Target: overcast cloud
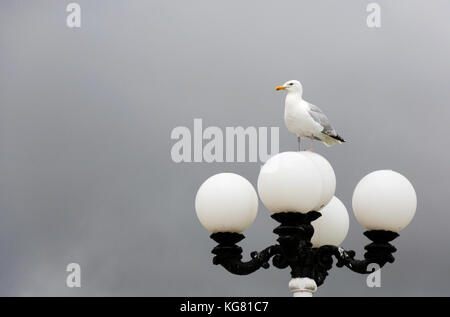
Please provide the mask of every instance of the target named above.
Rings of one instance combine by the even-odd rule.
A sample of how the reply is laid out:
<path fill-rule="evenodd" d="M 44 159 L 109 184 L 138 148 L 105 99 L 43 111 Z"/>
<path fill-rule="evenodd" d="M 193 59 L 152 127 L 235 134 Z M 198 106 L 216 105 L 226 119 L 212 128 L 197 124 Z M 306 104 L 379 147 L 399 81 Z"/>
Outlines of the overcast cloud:
<path fill-rule="evenodd" d="M 416 217 L 395 242 L 397 261 L 382 270 L 382 288 L 368 289 L 364 276 L 336 267 L 316 294 L 320 296 L 450 295 L 449 199 L 450 177 L 449 157 L 450 79 L 450 1 L 378 1 L 382 10 L 382 28 L 370 30 L 366 25 L 366 1 L 210 1 L 206 0 L 134 1 L 77 1 L 82 7 L 82 28 L 70 29 L 65 25 L 67 1 L 55 0 L 26 1 L 4 0 L 0 2 L 0 296 L 30 295 L 245 296 L 288 296 L 289 271 L 270 268 L 245 277 L 233 275 L 212 264 L 210 251 L 215 245 L 194 214 L 194 196 L 200 184 L 211 175 L 225 171 L 240 173 L 256 186 L 260 163 L 174 163 L 170 157 L 172 129 L 178 126 L 193 128 L 193 118 L 202 118 L 204 126 L 280 126 L 280 151 L 296 150 L 296 139 L 283 127 L 284 95 L 274 91 L 275 86 L 293 78 L 303 82 L 305 99 L 321 107 L 347 143 L 330 148 L 317 144 L 315 149 L 332 163 L 337 177 L 337 194 L 350 212 L 350 231 L 342 246 L 356 250 L 361 258 L 366 240 L 351 210 L 351 195 L 356 184 L 365 174 L 378 169 L 393 169 L 408 177 L 419 195 Z M 247 257 L 250 251 L 263 249 L 275 240 L 270 212 L 261 204 L 258 216 L 242 243 Z M 66 288 L 67 263 L 78 262 L 82 270 L 82 288 Z"/>

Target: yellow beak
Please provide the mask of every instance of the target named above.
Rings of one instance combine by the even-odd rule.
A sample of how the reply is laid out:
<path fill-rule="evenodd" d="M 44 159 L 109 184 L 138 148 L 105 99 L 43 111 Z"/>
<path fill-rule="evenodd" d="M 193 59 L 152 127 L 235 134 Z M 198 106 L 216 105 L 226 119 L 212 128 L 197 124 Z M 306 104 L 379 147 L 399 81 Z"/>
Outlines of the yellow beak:
<path fill-rule="evenodd" d="M 282 90 L 284 90 L 288 87 L 284 86 L 278 86 L 274 89 L 277 91 Z"/>

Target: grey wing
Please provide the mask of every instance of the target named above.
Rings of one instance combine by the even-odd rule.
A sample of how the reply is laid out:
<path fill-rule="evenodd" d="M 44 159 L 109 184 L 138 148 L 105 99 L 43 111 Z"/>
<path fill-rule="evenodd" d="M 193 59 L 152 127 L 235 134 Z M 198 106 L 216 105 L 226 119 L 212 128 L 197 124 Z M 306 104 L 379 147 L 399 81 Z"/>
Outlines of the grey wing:
<path fill-rule="evenodd" d="M 329 120 L 325 114 L 324 114 L 320 108 L 310 103 L 307 104 L 311 107 L 310 108 L 309 113 L 313 119 L 315 121 L 320 124 L 323 128 L 321 132 L 332 137 L 337 136 L 337 132 L 335 130 L 331 125 Z"/>

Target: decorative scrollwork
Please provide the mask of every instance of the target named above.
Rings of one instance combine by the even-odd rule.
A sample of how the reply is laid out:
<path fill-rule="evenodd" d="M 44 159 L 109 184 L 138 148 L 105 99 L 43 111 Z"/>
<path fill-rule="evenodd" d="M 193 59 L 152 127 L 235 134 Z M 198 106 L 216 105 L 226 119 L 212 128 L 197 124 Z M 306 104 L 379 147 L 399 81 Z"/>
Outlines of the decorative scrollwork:
<path fill-rule="evenodd" d="M 363 234 L 373 242 L 365 247 L 366 252 L 363 260 L 355 259 L 355 252 L 345 250 L 337 246 L 327 245 L 316 248 L 312 248 L 311 239 L 314 233 L 314 229 L 311 223 L 322 215 L 318 212 L 312 211 L 305 214 L 291 212 L 274 214 L 272 218 L 279 222 L 279 226 L 274 229 L 274 233 L 278 235 L 277 244 L 268 247 L 260 252 L 252 252 L 250 261 L 242 262 L 242 248 L 236 244 L 246 237 L 239 233 L 222 232 L 212 234 L 211 238 L 219 244 L 211 251 L 214 255 L 213 264 L 222 266 L 231 273 L 239 275 L 246 275 L 254 272 L 260 268 L 268 269 L 271 257 L 273 266 L 282 269 L 290 267 L 292 278 L 307 277 L 315 280 L 319 287 L 324 281 L 333 265 L 333 257 L 337 259 L 336 266 L 341 267 L 345 266 L 355 272 L 363 274 L 372 273 L 368 269 L 369 264 L 376 263 L 381 267 L 388 263 L 395 261 L 392 255 L 396 250 L 389 242 L 399 236 L 396 232 L 377 230 L 367 231 Z"/>
<path fill-rule="evenodd" d="M 254 272 L 260 268 L 268 269 L 270 265 L 268 263 L 271 257 L 278 256 L 276 263 L 279 265 L 283 263 L 281 256 L 282 254 L 280 245 L 275 245 L 268 247 L 260 252 L 255 251 L 251 253 L 251 260 L 244 262 L 242 260 L 242 248 L 235 244 L 245 238 L 244 235 L 236 233 L 215 233 L 211 235 L 212 239 L 219 243 L 211 252 L 216 255 L 213 259 L 213 264 L 218 265 L 222 265 L 225 269 L 234 274 L 241 275 L 246 275 Z"/>
<path fill-rule="evenodd" d="M 363 260 L 355 259 L 355 251 L 347 251 L 339 247 L 327 245 L 319 248 L 320 252 L 335 256 L 337 260 L 336 266 L 341 267 L 345 266 L 355 272 L 362 274 L 368 274 L 373 272 L 367 269 L 369 265 L 375 263 L 382 267 L 387 263 L 394 263 L 394 258 L 392 254 L 396 251 L 396 248 L 389 243 L 391 241 L 398 237 L 398 233 L 381 230 L 373 230 L 364 232 L 364 235 L 374 242 L 365 247 L 366 252 Z"/>

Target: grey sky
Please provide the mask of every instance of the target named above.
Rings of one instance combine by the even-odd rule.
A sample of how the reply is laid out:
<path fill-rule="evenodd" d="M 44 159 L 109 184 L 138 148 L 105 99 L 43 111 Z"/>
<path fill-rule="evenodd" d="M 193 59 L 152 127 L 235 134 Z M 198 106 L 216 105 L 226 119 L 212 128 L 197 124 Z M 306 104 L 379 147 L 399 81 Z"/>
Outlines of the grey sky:
<path fill-rule="evenodd" d="M 284 95 L 274 91 L 275 86 L 293 78 L 303 82 L 305 99 L 321 107 L 347 143 L 330 148 L 318 144 L 315 149 L 333 164 L 337 178 L 337 194 L 350 212 L 350 231 L 342 246 L 362 253 L 367 241 L 351 210 L 351 196 L 356 183 L 370 171 L 389 168 L 406 175 L 418 193 L 418 208 L 415 218 L 396 241 L 396 262 L 382 270 L 382 289 L 368 289 L 363 276 L 336 267 L 316 294 L 320 296 L 375 295 L 450 295 L 450 278 L 447 271 L 450 264 L 448 199 L 450 180 L 448 127 L 450 90 L 449 1 L 377 1 L 382 7 L 382 28 L 367 29 L 365 5 L 370 1 L 201 1 L 92 1 L 80 0 L 83 27 L 76 30 L 65 27 L 66 5 L 71 1 L 51 0 L 30 1 L 2 0 L 0 10 L 0 295 L 59 295 L 288 296 L 289 272 L 271 268 L 246 277 L 235 276 L 212 264 L 210 251 L 214 245 L 195 217 L 193 201 L 198 186 L 210 175 L 225 171 L 240 173 L 256 186 L 259 163 L 173 163 L 170 157 L 170 130 L 179 125 L 192 128 L 194 118 L 202 118 L 204 126 L 280 126 L 280 150 L 296 150 L 296 138 L 285 130 L 283 119 Z M 273 243 L 275 223 L 261 204 L 255 223 L 245 233 L 247 238 L 242 244 L 247 254 Z M 82 289 L 69 289 L 65 285 L 67 263 L 78 262 L 82 269 Z"/>

